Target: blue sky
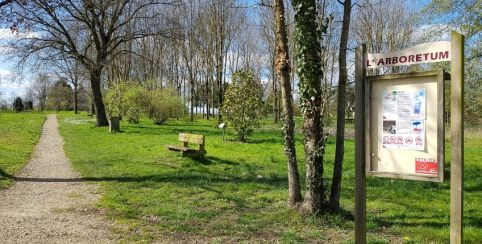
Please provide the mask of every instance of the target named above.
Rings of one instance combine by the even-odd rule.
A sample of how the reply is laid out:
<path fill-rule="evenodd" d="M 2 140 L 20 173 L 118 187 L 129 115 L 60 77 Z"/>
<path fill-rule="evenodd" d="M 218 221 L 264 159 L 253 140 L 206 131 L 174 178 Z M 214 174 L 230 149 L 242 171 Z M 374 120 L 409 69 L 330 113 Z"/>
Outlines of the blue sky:
<path fill-rule="evenodd" d="M 0 100 L 6 99 L 10 99 L 15 96 L 21 96 L 25 93 L 25 89 L 31 81 L 29 71 L 25 71 L 24 76 L 28 78 L 18 79 L 14 82 L 11 82 L 11 77 L 18 77 L 18 75 L 14 68 L 14 64 L 13 60 L 8 60 L 3 50 L 2 46 L 5 42 L 5 40 L 10 39 L 15 37 L 8 29 L 0 29 L 0 96 Z M 414 0 L 410 0 L 411 4 L 408 5 L 414 9 L 412 10 L 418 10 L 431 1 L 425 0 L 420 1 Z M 245 1 L 240 1 L 243 5 L 247 5 L 253 7 L 258 4 L 262 0 L 243 0 Z M 269 0 L 265 0 L 265 2 L 272 2 Z"/>

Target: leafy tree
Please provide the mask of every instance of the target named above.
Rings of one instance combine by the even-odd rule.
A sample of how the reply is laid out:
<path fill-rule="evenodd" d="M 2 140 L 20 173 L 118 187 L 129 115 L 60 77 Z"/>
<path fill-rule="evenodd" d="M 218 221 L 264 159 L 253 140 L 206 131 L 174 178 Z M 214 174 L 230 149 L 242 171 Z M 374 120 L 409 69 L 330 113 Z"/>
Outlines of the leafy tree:
<path fill-rule="evenodd" d="M 150 117 L 156 125 L 163 124 L 167 119 L 172 118 L 179 118 L 183 116 L 186 112 L 186 108 L 183 103 L 182 99 L 179 97 L 174 89 L 167 88 L 165 89 L 155 89 L 148 91 L 145 97 L 147 98 L 146 102 L 146 106 L 148 110 L 149 119 Z"/>
<path fill-rule="evenodd" d="M 252 132 L 254 127 L 257 126 L 262 110 L 263 105 L 262 100 L 262 89 L 259 82 L 251 72 L 247 71 L 236 71 L 233 75 L 232 82 L 226 91 L 224 98 L 224 103 L 221 110 L 222 115 L 226 118 L 235 131 L 235 134 L 241 142 L 245 142 L 247 138 Z"/>
<path fill-rule="evenodd" d="M 31 110 L 33 110 L 33 101 L 29 100 L 30 101 L 26 101 L 24 107 L 24 108 L 26 111 Z"/>
<path fill-rule="evenodd" d="M 105 98 L 107 107 L 107 111 L 110 117 L 115 116 L 126 116 L 129 122 L 137 124 L 144 110 L 145 101 L 144 97 L 146 92 L 145 88 L 137 84 L 131 84 L 126 82 L 122 82 L 112 86 L 106 94 Z"/>
<path fill-rule="evenodd" d="M 72 107 L 73 92 L 71 87 L 67 84 L 66 80 L 62 79 L 59 79 L 54 85 L 51 89 L 48 94 L 47 103 L 47 107 L 50 109 L 54 109 L 58 111 L 65 110 L 70 110 Z"/>
<path fill-rule="evenodd" d="M 24 107 L 22 99 L 19 97 L 17 97 L 14 101 L 14 109 L 16 112 L 20 112 L 24 110 Z"/>

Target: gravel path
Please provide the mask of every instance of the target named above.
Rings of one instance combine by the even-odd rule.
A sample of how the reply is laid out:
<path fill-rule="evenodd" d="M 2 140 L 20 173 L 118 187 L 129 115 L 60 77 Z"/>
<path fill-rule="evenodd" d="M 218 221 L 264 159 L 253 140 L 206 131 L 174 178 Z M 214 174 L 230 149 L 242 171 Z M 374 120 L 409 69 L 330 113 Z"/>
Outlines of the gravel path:
<path fill-rule="evenodd" d="M 55 115 L 49 115 L 44 125 L 41 137 L 36 147 L 32 158 L 22 171 L 17 174 L 15 178 L 16 182 L 12 187 L 0 193 L 0 243 L 109 243 L 116 242 L 117 237 L 113 234 L 114 227 L 106 221 L 102 213 L 94 206 L 100 196 L 95 185 L 82 182 L 78 173 L 73 171 L 63 149 L 64 142 L 57 129 L 57 119 Z"/>

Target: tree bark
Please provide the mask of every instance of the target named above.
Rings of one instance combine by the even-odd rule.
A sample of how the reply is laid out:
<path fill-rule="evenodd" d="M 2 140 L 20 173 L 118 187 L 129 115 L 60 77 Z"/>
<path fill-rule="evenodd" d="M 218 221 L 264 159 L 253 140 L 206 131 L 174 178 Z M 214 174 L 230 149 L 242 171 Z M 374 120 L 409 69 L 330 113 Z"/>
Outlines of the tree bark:
<path fill-rule="evenodd" d="M 330 198 L 330 207 L 332 211 L 337 211 L 340 206 L 340 196 L 342 176 L 342 167 L 344 155 L 344 139 L 345 121 L 346 99 L 347 68 L 346 61 L 347 43 L 348 43 L 351 8 L 351 0 L 345 0 L 343 4 L 344 10 L 342 28 L 340 41 L 339 54 L 339 78 L 337 102 L 338 105 L 337 110 L 337 119 L 336 142 L 336 148 L 332 182 Z"/>
<path fill-rule="evenodd" d="M 100 90 L 101 76 L 101 70 L 93 70 L 90 75 L 91 77 L 91 86 L 93 94 L 93 98 L 95 106 L 96 122 L 96 126 L 99 127 L 105 126 L 109 126 L 109 123 L 106 115 L 105 108 L 102 97 L 101 88 Z"/>
<path fill-rule="evenodd" d="M 77 114 L 78 114 L 78 85 L 74 84 L 74 113 Z"/>
<path fill-rule="evenodd" d="M 287 35 L 284 13 L 284 9 L 283 0 L 274 0 L 274 4 L 275 38 L 275 68 L 281 83 L 281 88 L 283 108 L 284 118 L 284 137 L 285 151 L 288 161 L 288 202 L 289 206 L 297 206 L 302 200 L 299 181 L 299 175 L 297 161 L 296 157 L 295 142 L 292 95 L 290 77 L 290 66 Z"/>
<path fill-rule="evenodd" d="M 321 61 L 321 47 L 320 42 L 322 26 L 318 26 L 317 19 L 316 0 L 292 0 L 292 4 L 295 10 L 296 42 L 298 50 L 296 59 L 297 63 L 297 72 L 299 80 L 300 107 L 303 113 L 304 122 L 303 127 L 305 159 L 306 171 L 306 190 L 303 203 L 300 207 L 300 211 L 307 213 L 315 213 L 323 211 L 326 206 L 325 188 L 323 177 L 323 158 L 326 138 L 323 134 L 323 126 L 321 116 L 322 97 L 321 82 L 323 75 Z"/>

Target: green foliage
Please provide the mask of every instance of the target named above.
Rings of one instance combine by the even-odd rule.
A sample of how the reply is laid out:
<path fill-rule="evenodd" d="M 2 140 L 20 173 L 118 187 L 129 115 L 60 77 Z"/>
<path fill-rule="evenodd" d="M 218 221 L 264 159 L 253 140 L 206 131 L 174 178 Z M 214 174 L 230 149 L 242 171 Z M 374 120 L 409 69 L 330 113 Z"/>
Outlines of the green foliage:
<path fill-rule="evenodd" d="M 112 85 L 110 89 L 108 90 L 104 96 L 104 98 L 106 109 L 107 115 L 110 117 L 118 117 L 122 115 L 122 94 L 124 91 L 124 87 L 123 83 L 118 83 L 120 84 L 116 84 Z"/>
<path fill-rule="evenodd" d="M 14 110 L 17 112 L 22 112 L 24 109 L 24 107 L 22 99 L 20 97 L 16 97 L 14 101 L 13 107 L 14 105 Z"/>
<path fill-rule="evenodd" d="M 27 101 L 26 100 L 25 105 L 24 107 L 26 111 L 30 111 L 33 110 L 33 101 Z"/>
<path fill-rule="evenodd" d="M 311 113 L 314 111 L 318 110 L 320 93 L 320 81 L 322 76 L 321 53 L 320 39 L 321 35 L 321 30 L 318 26 L 316 21 L 317 17 L 316 4 L 314 0 L 293 0 L 292 4 L 296 13 L 295 18 L 296 30 L 295 35 L 295 39 L 298 55 L 296 55 L 295 60 L 297 67 L 297 73 L 299 80 L 300 108 L 303 113 Z"/>
<path fill-rule="evenodd" d="M 161 89 L 158 88 L 151 90 L 146 93 L 146 105 L 148 113 L 149 118 L 157 125 L 163 124 L 167 119 L 172 118 L 178 118 L 182 117 L 186 113 L 186 109 L 181 98 L 174 89 L 167 88 Z"/>
<path fill-rule="evenodd" d="M 227 89 L 224 96 L 224 102 L 221 111 L 222 115 L 226 118 L 230 126 L 234 127 L 235 134 L 240 141 L 245 142 L 248 136 L 252 133 L 253 129 L 257 125 L 263 111 L 262 90 L 260 83 L 250 71 L 237 71 L 233 74 L 232 83 Z"/>
<path fill-rule="evenodd" d="M 121 82 L 114 85 L 109 90 L 105 96 L 107 112 L 110 117 L 115 116 L 123 116 L 127 117 L 129 122 L 137 124 L 141 115 L 145 110 L 145 101 L 144 97 L 147 92 L 145 88 L 138 84 L 131 83 L 125 82 Z"/>
<path fill-rule="evenodd" d="M 110 117 L 115 116 L 123 116 L 127 117 L 129 122 L 136 124 L 138 123 L 140 118 L 143 114 L 147 114 L 149 118 L 153 120 L 155 124 L 159 125 L 164 123 L 169 118 L 179 118 L 184 115 L 186 109 L 181 99 L 177 94 L 175 90 L 167 88 L 162 89 L 158 88 L 151 88 L 150 90 L 138 84 L 126 82 L 121 82 L 112 86 L 105 95 L 105 100 L 108 114 Z"/>
<path fill-rule="evenodd" d="M 64 79 L 59 79 L 50 90 L 48 94 L 46 103 L 47 109 L 50 109 L 58 111 L 65 110 L 70 110 L 72 109 L 73 97 L 73 91 L 72 89 L 67 83 Z"/>

